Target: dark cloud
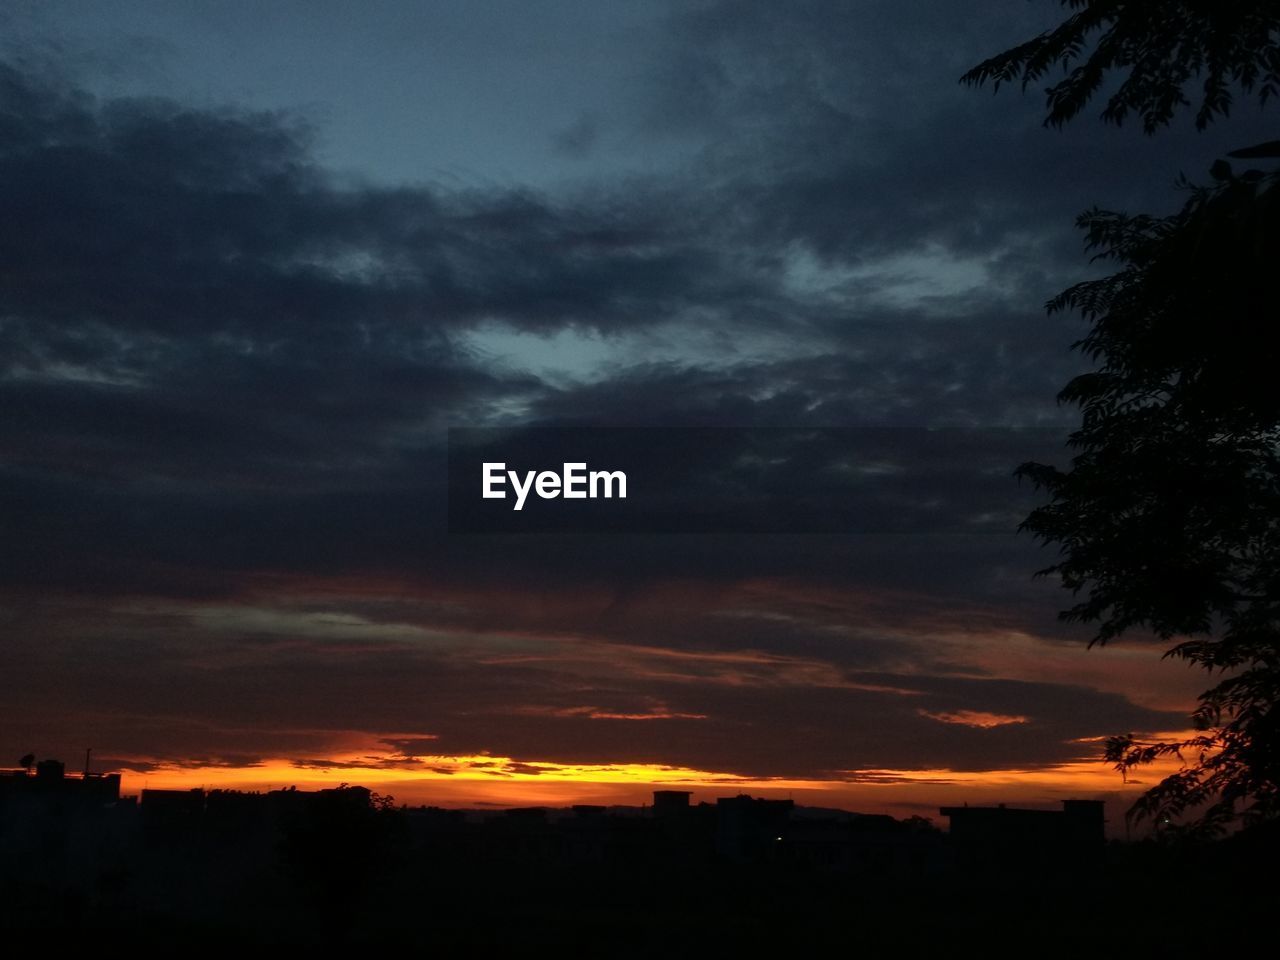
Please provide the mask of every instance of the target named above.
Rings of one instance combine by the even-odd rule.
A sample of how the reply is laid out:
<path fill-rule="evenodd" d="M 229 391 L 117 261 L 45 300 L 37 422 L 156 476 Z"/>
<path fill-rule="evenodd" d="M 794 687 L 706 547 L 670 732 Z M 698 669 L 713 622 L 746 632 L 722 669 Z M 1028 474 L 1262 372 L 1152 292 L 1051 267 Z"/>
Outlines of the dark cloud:
<path fill-rule="evenodd" d="M 570 158 L 581 159 L 589 155 L 595 146 L 600 136 L 600 121 L 592 114 L 582 114 L 573 123 L 559 131 L 553 137 L 553 145 L 558 152 Z"/>
<path fill-rule="evenodd" d="M 754 776 L 819 777 L 855 769 L 1034 766 L 1091 756 L 1095 747 L 1080 742 L 1121 730 L 1168 729 L 1180 715 L 1135 705 L 1123 695 L 1077 684 L 982 677 L 969 663 L 945 664 L 920 626 L 891 615 L 893 604 L 863 613 L 861 632 L 850 628 L 851 611 L 803 609 L 768 597 L 755 602 L 755 616 L 740 616 L 744 598 L 729 596 L 698 611 L 665 596 L 638 610 L 595 619 L 594 631 L 580 618 L 538 623 L 515 609 L 466 631 L 237 604 L 117 613 L 116 636 L 93 624 L 69 625 L 64 637 L 31 636 L 23 623 L 5 654 L 7 672 L 25 679 L 7 702 L 22 734 L 43 738 L 93 735 L 98 742 L 127 743 L 133 756 L 151 760 L 197 756 L 228 765 L 291 756 L 312 766 L 415 767 L 414 756 L 493 755 L 562 763 L 651 762 Z M 371 759 L 313 759 L 325 745 L 354 733 L 379 746 Z M 937 720 L 968 713 L 1020 718 L 1021 722 L 986 726 Z M 399 609 L 414 611 L 417 599 L 405 598 Z M 658 635 L 668 647 L 643 644 Z"/>
<path fill-rule="evenodd" d="M 653 68 L 621 116 L 584 114 L 552 138 L 584 170 L 616 140 L 683 145 L 676 169 L 548 192 L 510 187 L 377 186 L 334 175 L 317 160 L 317 131 L 296 115 L 90 95 L 76 79 L 19 59 L 0 67 L 0 406 L 0 566 L 7 676 L 23 677 L 2 709 L 15 746 L 93 740 L 137 770 L 162 761 L 243 766 L 275 757 L 333 769 L 418 767 L 417 755 L 514 757 L 499 773 L 543 773 L 537 762 L 659 762 L 754 776 L 834 776 L 850 770 L 1041 766 L 1085 756 L 1088 737 L 1177 725 L 1178 715 L 1089 682 L 998 670 L 994 636 L 1017 634 L 1046 652 L 1080 638 L 1051 620 L 1058 598 L 1028 575 L 1047 562 L 1034 545 L 1012 536 L 944 536 L 926 524 L 903 536 L 445 538 L 444 428 L 501 424 L 824 427 L 875 425 L 977 427 L 970 445 L 912 449 L 914 463 L 981 464 L 986 472 L 912 483 L 882 477 L 866 489 L 960 516 L 1007 483 L 1011 523 L 1023 506 L 1007 472 L 1045 447 L 990 428 L 1068 425 L 1052 394 L 1082 363 L 1065 351 L 1081 330 L 1070 318 L 1043 319 L 1039 303 L 1088 269 L 1070 220 L 1089 202 L 1169 210 L 1178 163 L 1194 174 L 1223 148 L 1249 141 L 1249 122 L 1199 140 L 1177 129 L 1157 144 L 1128 131 L 1044 131 L 1036 100 L 962 90 L 955 78 L 982 55 L 1035 31 L 1025 4 L 995 16 L 931 3 L 928 35 L 919 9 L 895 5 L 711 3 L 679 8 L 654 51 Z M 770 482 L 815 502 L 853 503 L 812 452 L 777 465 Z M 553 371 L 494 343 L 563 336 Z M 353 759 L 336 750 L 353 733 L 367 741 Z M 1021 718 L 991 725 L 952 721 L 980 715 Z"/>

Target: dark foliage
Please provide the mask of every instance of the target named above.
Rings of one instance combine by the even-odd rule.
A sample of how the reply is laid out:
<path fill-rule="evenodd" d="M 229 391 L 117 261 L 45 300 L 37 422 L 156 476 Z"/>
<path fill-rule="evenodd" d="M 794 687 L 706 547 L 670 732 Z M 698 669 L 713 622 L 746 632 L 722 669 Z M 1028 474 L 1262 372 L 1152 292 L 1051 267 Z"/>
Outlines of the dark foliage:
<path fill-rule="evenodd" d="M 1073 286 L 1051 302 L 1050 310 L 1078 309 L 1093 325 L 1078 347 L 1099 365 L 1067 385 L 1059 399 L 1082 407 L 1082 426 L 1070 437 L 1074 454 L 1068 471 L 1029 462 L 1017 472 L 1048 491 L 1052 500 L 1029 515 L 1022 527 L 1061 548 L 1060 559 L 1041 573 L 1057 575 L 1080 598 L 1062 617 L 1099 626 L 1095 642 L 1106 642 L 1135 627 L 1167 639 L 1182 637 L 1166 654 L 1226 676 L 1202 695 L 1193 719 L 1201 735 L 1179 743 L 1140 744 L 1131 736 L 1113 738 L 1106 755 L 1124 771 L 1164 756 L 1179 755 L 1190 764 L 1140 800 L 1134 812 L 1162 821 L 1202 807 L 1201 824 L 1219 824 L 1243 808 L 1256 816 L 1277 813 L 1277 739 L 1272 708 L 1280 697 L 1280 383 L 1275 376 L 1280 339 L 1274 336 L 1276 291 L 1269 265 L 1280 262 L 1280 174 L 1249 171 L 1238 176 L 1223 164 L 1215 186 L 1195 188 L 1181 213 L 1161 220 L 1092 210 L 1079 220 L 1093 248 L 1123 266 L 1115 275 Z"/>
<path fill-rule="evenodd" d="M 1175 642 L 1165 655 L 1204 668 L 1220 680 L 1200 697 L 1192 719 L 1198 734 L 1178 742 L 1143 742 L 1131 734 L 1110 739 L 1105 755 L 1123 774 L 1161 758 L 1181 757 L 1182 768 L 1145 793 L 1129 814 L 1167 824 L 1188 816 L 1183 832 L 1215 833 L 1235 818 L 1266 819 L 1280 814 L 1280 474 L 1280 341 L 1273 329 L 1280 314 L 1275 268 L 1280 254 L 1280 140 L 1234 151 L 1233 160 L 1262 160 L 1264 169 L 1237 170 L 1225 158 L 1214 165 L 1207 187 L 1181 183 L 1190 196 L 1179 214 L 1164 218 L 1091 210 L 1078 220 L 1098 258 L 1116 262 L 1117 273 L 1071 287 L 1048 303 L 1050 311 L 1078 310 L 1092 326 L 1076 347 L 1095 363 L 1094 371 L 1071 380 L 1058 397 L 1081 408 L 1082 424 L 1071 436 L 1072 459 L 1068 470 L 1027 462 L 1016 473 L 1049 493 L 1049 502 L 1031 513 L 1021 527 L 1060 549 L 1058 560 L 1039 573 L 1058 576 L 1078 599 L 1061 617 L 1097 626 L 1093 643 L 1106 643 L 1133 629 Z M 1059 27 L 978 65 L 961 79 L 967 83 L 1035 82 L 1061 64 L 1066 78 L 1048 89 L 1048 125 L 1058 126 L 1077 115 L 1113 71 L 1124 75 L 1102 114 L 1111 123 L 1137 112 L 1150 134 L 1190 103 L 1185 92 L 1193 78 L 1203 82 L 1196 124 L 1201 127 L 1229 111 L 1233 86 L 1267 101 L 1276 91 L 1280 68 L 1280 2 L 1125 3 L 1114 0 L 1063 0 L 1074 13 Z"/>
<path fill-rule="evenodd" d="M 1045 78 L 1056 65 L 1065 68 L 1065 77 L 1047 88 L 1047 125 L 1060 126 L 1077 115 L 1114 72 L 1125 73 L 1124 79 L 1107 100 L 1102 119 L 1118 124 L 1131 114 L 1139 115 L 1148 134 L 1169 122 L 1181 107 L 1191 105 L 1186 90 L 1198 81 L 1197 127 L 1204 128 L 1216 117 L 1228 114 L 1233 98 L 1233 88 L 1258 97 L 1264 104 L 1280 90 L 1280 2 L 1273 0 L 1164 0 L 1134 3 L 1129 0 L 1062 0 L 1062 5 L 1074 11 L 1061 25 L 979 64 L 961 78 L 974 86 L 989 82 L 995 87 L 1021 78 L 1022 89 Z"/>

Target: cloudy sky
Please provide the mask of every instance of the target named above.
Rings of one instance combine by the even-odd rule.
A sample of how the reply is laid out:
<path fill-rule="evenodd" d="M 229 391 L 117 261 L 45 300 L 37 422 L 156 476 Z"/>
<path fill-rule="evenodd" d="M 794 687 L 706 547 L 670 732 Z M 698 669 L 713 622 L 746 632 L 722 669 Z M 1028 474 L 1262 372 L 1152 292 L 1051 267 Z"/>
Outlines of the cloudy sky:
<path fill-rule="evenodd" d="M 1069 347 L 1084 331 L 1080 318 L 1044 315 L 1043 302 L 1070 283 L 1095 275 L 1072 220 L 1089 206 L 1164 214 L 1178 208 L 1177 174 L 1199 177 L 1222 151 L 1261 139 L 1253 108 L 1198 135 L 1187 118 L 1152 138 L 1098 121 L 1101 104 L 1060 131 L 1044 129 L 1041 92 L 963 88 L 965 69 L 1058 21 L 1056 2 L 455 2 L 413 3 L 15 2 L 0 15 L 0 540 L 0 765 L 29 751 L 126 771 L 126 786 L 365 783 L 405 801 L 456 805 L 641 801 L 654 784 L 685 785 L 699 800 L 737 791 L 899 814 L 954 802 L 1132 795 L 1097 757 L 1107 734 L 1179 730 L 1203 681 L 1139 638 L 1101 651 L 1054 618 L 1069 596 L 1030 575 L 1053 555 L 1011 530 L 1029 499 L 1008 474 L 1074 423 L 1053 395 L 1084 363 Z M 445 527 L 448 428 L 542 425 L 725 427 L 942 429 L 947 445 L 887 454 L 848 482 L 869 510 L 907 489 L 937 521 L 893 532 L 464 536 Z M 782 458 L 793 495 L 840 515 L 841 486 L 804 459 Z M 996 528 L 964 532 L 976 474 Z M 911 486 L 912 467 L 931 454 L 935 471 Z"/>

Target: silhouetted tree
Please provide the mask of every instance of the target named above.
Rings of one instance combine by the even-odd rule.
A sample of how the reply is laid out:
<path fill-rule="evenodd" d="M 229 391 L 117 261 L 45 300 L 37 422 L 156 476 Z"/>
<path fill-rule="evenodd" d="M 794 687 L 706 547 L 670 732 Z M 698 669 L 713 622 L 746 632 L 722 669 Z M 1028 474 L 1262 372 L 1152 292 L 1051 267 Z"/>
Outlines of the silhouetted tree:
<path fill-rule="evenodd" d="M 1116 274 L 1073 286 L 1049 302 L 1049 311 L 1079 310 L 1092 328 L 1076 346 L 1095 362 L 1095 371 L 1072 379 L 1058 397 L 1082 410 L 1082 425 L 1069 437 L 1073 456 L 1068 470 L 1027 462 L 1016 473 L 1049 492 L 1049 502 L 1031 513 L 1021 527 L 1060 547 L 1059 561 L 1039 573 L 1054 574 L 1081 599 L 1060 615 L 1067 620 L 1097 624 L 1093 643 L 1105 643 L 1135 628 L 1175 643 L 1166 653 L 1225 677 L 1201 696 L 1193 718 L 1198 735 L 1176 743 L 1142 743 L 1132 735 L 1111 738 L 1105 754 L 1123 773 L 1163 756 L 1181 756 L 1183 768 L 1147 792 L 1129 813 L 1163 821 L 1191 813 L 1195 827 L 1214 831 L 1239 814 L 1255 819 L 1280 814 L 1280 490 L 1280 340 L 1274 336 L 1278 299 L 1274 272 L 1280 259 L 1280 170 L 1237 170 L 1220 159 L 1207 186 L 1182 185 L 1191 195 L 1178 215 L 1161 218 L 1091 210 L 1078 219 L 1092 251 L 1120 265 Z M 1112 72 L 1122 74 L 1102 116 L 1116 123 L 1137 112 L 1148 134 L 1169 121 L 1195 78 L 1203 82 L 1196 118 L 1200 128 L 1229 110 L 1233 85 L 1266 102 L 1280 83 L 1280 2 L 1123 3 L 1116 0 L 1062 0 L 1074 12 L 1061 26 L 979 65 L 961 79 L 968 83 L 1039 80 L 1054 64 L 1067 67 L 1066 79 L 1048 88 L 1048 124 L 1059 125 L 1076 115 Z M 1266 161 L 1280 158 L 1280 141 L 1234 151 L 1233 158 Z"/>
<path fill-rule="evenodd" d="M 34 753 L 26 753 L 20 760 L 20 765 L 29 776 L 36 763 L 36 757 Z"/>
<path fill-rule="evenodd" d="M 1108 99 L 1102 119 L 1119 124 L 1132 112 L 1141 116 L 1147 134 L 1170 122 L 1179 107 L 1190 105 L 1185 88 L 1195 80 L 1201 85 L 1195 123 L 1202 129 L 1217 116 L 1229 113 L 1233 85 L 1265 102 L 1280 91 L 1280 47 L 1277 43 L 1280 3 L 1276 0 L 1167 0 L 1157 3 L 1128 0 L 1061 0 L 1061 5 L 1073 11 L 1061 25 L 979 64 L 962 77 L 964 83 L 979 85 L 990 81 L 995 88 L 1021 78 L 1022 89 L 1046 76 L 1057 65 L 1067 70 L 1064 78 L 1046 89 L 1048 111 L 1046 125 L 1059 126 L 1077 115 L 1113 71 L 1126 75 Z"/>
<path fill-rule="evenodd" d="M 404 820 L 394 808 L 392 798 L 372 793 L 367 788 L 345 785 L 302 798 L 283 821 L 279 850 L 284 867 L 339 933 L 375 892 L 375 888 L 398 863 L 407 845 Z"/>

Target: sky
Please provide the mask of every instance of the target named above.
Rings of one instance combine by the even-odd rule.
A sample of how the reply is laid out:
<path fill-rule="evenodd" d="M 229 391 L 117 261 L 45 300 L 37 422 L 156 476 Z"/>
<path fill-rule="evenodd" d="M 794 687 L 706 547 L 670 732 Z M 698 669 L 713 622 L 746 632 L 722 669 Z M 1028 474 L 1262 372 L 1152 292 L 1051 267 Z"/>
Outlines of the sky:
<path fill-rule="evenodd" d="M 0 765 L 29 752 L 125 772 L 125 787 L 367 784 L 404 802 L 459 806 L 644 801 L 655 784 L 693 790 L 697 801 L 740 791 L 899 816 L 961 802 L 1053 803 L 1068 796 L 1108 798 L 1113 821 L 1138 789 L 1099 760 L 1105 736 L 1178 732 L 1207 678 L 1160 658 L 1162 646 L 1142 636 L 1088 650 L 1089 629 L 1056 620 L 1070 595 L 1034 574 L 1053 554 L 1013 529 L 1029 495 L 1009 475 L 1077 421 L 1054 394 L 1089 363 L 1070 348 L 1086 329 L 1080 317 L 1045 314 L 1044 303 L 1067 285 L 1099 274 L 1073 221 L 1088 207 L 1165 214 L 1180 206 L 1179 172 L 1196 180 L 1222 152 L 1261 139 L 1253 107 L 1198 134 L 1187 117 L 1153 137 L 1100 121 L 1101 102 L 1061 130 L 1045 128 L 1042 92 L 962 87 L 965 69 L 1059 21 L 1056 2 L 472 2 L 410 3 L 13 3 L 0 14 L 0 676 Z M 966 533 L 955 479 L 903 480 L 903 463 L 864 472 L 872 510 L 902 489 L 928 502 L 934 521 L 895 533 L 461 535 L 446 528 L 446 446 L 449 428 L 544 426 L 964 429 L 967 443 L 931 453 L 945 465 L 1008 462 L 981 473 L 985 496 L 1011 505 L 995 529 Z M 787 491 L 839 513 L 841 488 L 797 460 L 783 464 Z"/>

